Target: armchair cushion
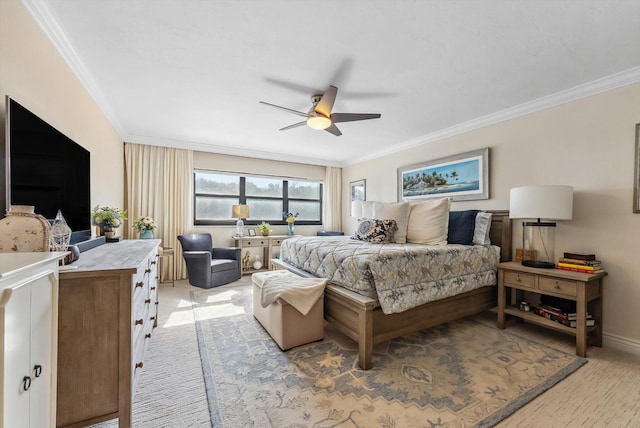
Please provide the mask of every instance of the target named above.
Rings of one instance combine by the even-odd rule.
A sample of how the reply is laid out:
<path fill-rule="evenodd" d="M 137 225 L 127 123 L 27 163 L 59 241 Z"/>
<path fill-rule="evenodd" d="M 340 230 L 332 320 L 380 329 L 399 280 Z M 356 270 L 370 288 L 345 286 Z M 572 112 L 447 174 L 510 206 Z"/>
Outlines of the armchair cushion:
<path fill-rule="evenodd" d="M 210 234 L 191 234 L 177 236 L 183 248 L 183 256 L 186 262 L 189 279 L 189 284 L 203 288 L 210 288 L 232 282 L 241 278 L 241 249 L 233 247 L 229 248 L 212 248 L 212 239 Z"/>

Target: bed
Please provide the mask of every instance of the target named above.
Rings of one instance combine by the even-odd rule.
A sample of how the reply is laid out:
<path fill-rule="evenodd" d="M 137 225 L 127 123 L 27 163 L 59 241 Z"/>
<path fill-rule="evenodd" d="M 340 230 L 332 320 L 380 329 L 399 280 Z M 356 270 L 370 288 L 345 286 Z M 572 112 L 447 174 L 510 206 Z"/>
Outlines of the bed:
<path fill-rule="evenodd" d="M 429 302 L 404 311 L 385 314 L 377 299 L 362 295 L 343 287 L 329 282 L 325 291 L 325 319 L 343 333 L 358 343 L 359 366 L 366 370 L 372 368 L 373 345 L 394 338 L 399 337 L 450 321 L 482 312 L 496 305 L 497 297 L 497 286 L 485 286 L 453 296 Z M 491 243 L 499 248 L 499 261 L 511 261 L 511 227 L 508 211 L 492 211 L 490 234 Z M 285 269 L 304 277 L 312 277 L 317 276 L 279 259 L 273 259 L 272 263 L 273 269 Z"/>

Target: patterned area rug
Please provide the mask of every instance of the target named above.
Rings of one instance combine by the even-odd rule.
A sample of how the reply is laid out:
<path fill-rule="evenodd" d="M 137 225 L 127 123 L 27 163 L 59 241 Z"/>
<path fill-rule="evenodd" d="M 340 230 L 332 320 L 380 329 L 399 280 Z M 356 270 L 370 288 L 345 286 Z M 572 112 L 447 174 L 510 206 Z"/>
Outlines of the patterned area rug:
<path fill-rule="evenodd" d="M 192 292 L 192 302 L 196 318 L 196 327 L 213 427 L 375 427 L 388 428 L 411 427 L 449 427 L 492 426 L 585 364 L 586 360 L 467 319 L 457 321 L 377 345 L 373 357 L 373 369 L 366 371 L 358 369 L 356 344 L 326 324 L 324 340 L 282 352 L 252 315 L 250 283 Z"/>

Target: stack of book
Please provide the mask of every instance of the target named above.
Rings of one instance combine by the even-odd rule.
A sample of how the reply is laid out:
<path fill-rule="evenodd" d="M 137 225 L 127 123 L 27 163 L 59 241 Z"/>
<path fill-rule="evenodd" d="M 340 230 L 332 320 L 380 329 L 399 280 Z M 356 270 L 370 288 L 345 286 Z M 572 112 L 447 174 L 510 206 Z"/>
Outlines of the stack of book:
<path fill-rule="evenodd" d="M 533 312 L 538 315 L 542 316 L 550 320 L 554 321 L 572 328 L 576 328 L 577 324 L 577 313 L 566 313 L 557 308 L 543 304 L 539 304 L 538 306 L 533 307 Z M 587 314 L 587 319 L 586 323 L 587 327 L 595 325 L 595 321 L 591 314 Z"/>
<path fill-rule="evenodd" d="M 592 274 L 604 272 L 601 261 L 596 259 L 595 254 L 587 254 L 569 253 L 565 252 L 563 257 L 560 257 L 556 267 L 558 269 Z"/>

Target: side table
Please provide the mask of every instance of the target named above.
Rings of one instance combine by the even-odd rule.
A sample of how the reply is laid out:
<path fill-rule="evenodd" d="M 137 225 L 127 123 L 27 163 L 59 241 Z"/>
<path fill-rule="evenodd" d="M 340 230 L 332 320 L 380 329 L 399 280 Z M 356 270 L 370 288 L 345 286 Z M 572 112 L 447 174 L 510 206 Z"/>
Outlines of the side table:
<path fill-rule="evenodd" d="M 175 285 L 175 250 L 170 247 L 159 247 L 160 269 L 160 276 L 162 275 L 163 269 L 162 269 L 164 264 L 163 259 L 166 257 L 170 258 L 171 264 L 171 279 L 172 287 L 176 286 Z M 159 277 L 157 282 L 161 282 Z"/>
<path fill-rule="evenodd" d="M 497 327 L 505 329 L 505 314 L 511 315 L 533 323 L 564 332 L 576 336 L 576 355 L 586 358 L 586 352 L 588 336 L 592 345 L 602 347 L 602 291 L 603 279 L 607 274 L 606 272 L 591 274 L 553 269 L 545 269 L 526 267 L 517 262 L 498 263 L 498 306 Z M 522 311 L 515 306 L 518 290 L 544 295 L 553 296 L 575 301 L 577 317 L 576 328 L 572 328 L 529 312 Z M 595 326 L 587 327 L 587 312 L 591 313 L 595 321 Z M 511 299 L 507 305 L 507 296 L 509 292 Z"/>
<path fill-rule="evenodd" d="M 236 246 L 241 248 L 243 259 L 247 256 L 247 251 L 253 250 L 255 252 L 249 256 L 248 265 L 242 265 L 242 275 L 258 272 L 271 270 L 271 259 L 276 258 L 275 250 L 280 247 L 283 241 L 293 236 L 291 235 L 270 235 L 268 236 L 256 236 L 234 237 Z M 255 257 L 256 255 L 260 256 L 261 268 L 257 270 L 253 268 L 251 257 Z"/>

